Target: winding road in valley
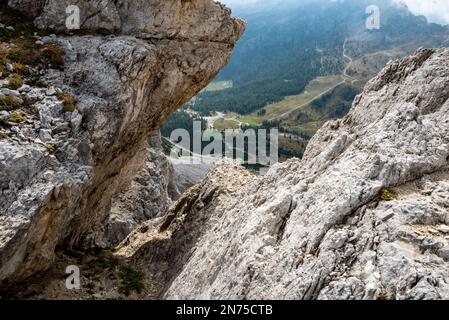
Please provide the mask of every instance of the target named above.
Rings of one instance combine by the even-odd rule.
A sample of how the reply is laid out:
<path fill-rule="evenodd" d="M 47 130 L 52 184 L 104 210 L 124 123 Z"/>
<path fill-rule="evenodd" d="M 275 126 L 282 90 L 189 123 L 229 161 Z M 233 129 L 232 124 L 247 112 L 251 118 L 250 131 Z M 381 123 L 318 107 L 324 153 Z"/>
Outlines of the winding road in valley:
<path fill-rule="evenodd" d="M 286 117 L 292 113 L 304 107 L 325 95 L 333 90 L 337 87 L 346 82 L 346 80 L 342 80 L 342 81 L 336 84 L 330 88 L 316 96 L 310 100 L 278 116 L 269 119 L 269 121 L 272 121 L 285 118 Z"/>
<path fill-rule="evenodd" d="M 344 79 L 344 80 L 340 82 L 323 92 L 316 96 L 310 100 L 284 113 L 278 116 L 272 118 L 268 120 L 271 121 L 282 119 L 286 117 L 292 113 L 304 107 L 325 95 L 333 90 L 342 84 L 346 83 L 347 79 Z M 346 38 L 343 45 L 343 58 L 349 60 L 349 63 L 347 63 L 343 72 L 343 76 L 348 78 L 352 80 L 351 83 L 354 84 L 357 80 L 357 79 L 347 74 L 350 66 L 353 62 L 353 58 L 346 54 L 346 45 L 348 41 L 348 39 Z"/>
<path fill-rule="evenodd" d="M 358 79 L 355 78 L 349 75 L 348 72 L 349 69 L 354 60 L 353 59 L 353 58 L 346 54 L 346 45 L 348 41 L 348 39 L 346 38 L 343 45 L 343 56 L 344 58 L 349 60 L 349 63 L 346 64 L 343 74 L 344 76 L 349 78 L 352 79 L 352 82 L 350 83 L 354 84 Z"/>
<path fill-rule="evenodd" d="M 327 94 L 328 93 L 333 91 L 337 87 L 349 81 L 353 84 L 359 80 L 349 75 L 348 72 L 349 69 L 354 60 L 354 59 L 347 54 L 346 45 L 347 47 L 348 38 L 346 38 L 343 44 L 343 55 L 344 61 L 348 60 L 342 74 L 344 79 L 340 82 L 327 89 L 306 102 L 287 111 L 281 114 L 267 120 L 272 121 L 283 119 L 287 117 L 294 112 L 306 106 Z M 239 123 L 239 127 L 244 124 L 235 118 L 231 118 L 227 119 L 224 113 L 217 112 L 215 116 L 203 118 L 207 121 L 209 129 L 213 129 L 215 121 L 221 118 Z"/>

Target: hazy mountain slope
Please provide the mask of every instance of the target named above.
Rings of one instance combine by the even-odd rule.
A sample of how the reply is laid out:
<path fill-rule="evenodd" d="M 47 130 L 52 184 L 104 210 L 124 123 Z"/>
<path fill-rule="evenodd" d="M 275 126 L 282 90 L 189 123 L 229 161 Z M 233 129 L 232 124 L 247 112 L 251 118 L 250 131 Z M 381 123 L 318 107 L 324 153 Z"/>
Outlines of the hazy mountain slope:
<path fill-rule="evenodd" d="M 201 94 L 201 98 L 196 104 L 195 109 L 202 111 L 206 110 L 219 111 L 235 111 L 242 114 L 249 113 L 285 96 L 299 93 L 304 89 L 308 82 L 317 76 L 341 73 L 348 62 L 343 56 L 343 44 L 347 41 L 346 54 L 357 60 L 368 54 L 390 50 L 396 50 L 393 55 L 381 55 L 358 75 L 353 69 L 351 76 L 360 76 L 366 80 L 377 73 L 388 61 L 411 53 L 419 47 L 440 47 L 448 40 L 448 29 L 435 24 L 429 24 L 424 17 L 413 16 L 405 7 L 398 6 L 389 0 L 352 0 L 332 2 L 324 1 L 291 1 L 287 3 L 267 4 L 258 3 L 252 6 L 237 8 L 236 12 L 248 21 L 247 31 L 237 46 L 230 63 L 218 76 L 218 80 L 231 80 L 235 83 L 233 88 L 217 92 L 209 92 Z M 365 23 L 367 17 L 365 10 L 368 5 L 376 5 L 380 7 L 381 19 L 381 30 L 366 30 Z"/>
<path fill-rule="evenodd" d="M 218 90 L 203 91 L 185 107 L 196 111 L 203 115 L 208 115 L 217 111 L 227 113 L 217 123 L 217 129 L 221 131 L 225 127 L 235 128 L 236 123 L 243 123 L 243 128 L 254 127 L 277 127 L 288 135 L 279 139 L 280 158 L 302 157 L 309 138 L 328 120 L 344 116 L 350 107 L 354 96 L 361 91 L 364 84 L 378 73 L 389 61 L 398 59 L 412 53 L 419 47 L 441 47 L 449 44 L 449 28 L 428 22 L 425 17 L 414 15 L 396 0 L 286 1 L 274 1 L 243 2 L 234 10 L 248 21 L 248 29 L 234 52 L 230 63 L 216 78 Z M 366 28 L 367 15 L 366 10 L 369 5 L 377 5 L 380 9 L 380 30 L 370 30 Z M 175 114 L 170 118 L 177 119 L 181 115 Z M 316 87 L 316 82 L 323 82 Z"/>

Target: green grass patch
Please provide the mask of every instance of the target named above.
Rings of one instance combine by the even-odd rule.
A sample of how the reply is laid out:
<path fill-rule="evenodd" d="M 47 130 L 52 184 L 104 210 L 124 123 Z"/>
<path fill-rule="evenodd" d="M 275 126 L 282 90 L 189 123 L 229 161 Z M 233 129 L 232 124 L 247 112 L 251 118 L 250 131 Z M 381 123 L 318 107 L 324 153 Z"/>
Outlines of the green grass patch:
<path fill-rule="evenodd" d="M 11 64 L 13 65 L 14 72 L 21 75 L 28 75 L 28 68 L 24 65 L 20 63 L 15 63 Z"/>
<path fill-rule="evenodd" d="M 9 121 L 15 123 L 21 123 L 26 121 L 28 119 L 22 115 L 16 112 L 13 112 L 10 116 Z"/>
<path fill-rule="evenodd" d="M 0 111 L 10 111 L 15 110 L 21 107 L 22 105 L 22 100 L 19 99 L 19 98 L 12 96 L 3 96 L 5 97 L 0 97 Z"/>
<path fill-rule="evenodd" d="M 4 43 L 0 43 L 0 64 L 3 66 L 7 61 L 8 50 Z"/>
<path fill-rule="evenodd" d="M 241 123 L 247 123 L 252 126 L 260 126 L 263 122 L 283 115 L 298 109 L 302 106 L 306 107 L 309 102 L 321 95 L 343 81 L 343 77 L 340 75 L 333 75 L 331 76 L 317 77 L 308 84 L 304 91 L 300 94 L 285 97 L 282 101 L 268 105 L 264 108 L 265 112 L 256 111 L 249 115 L 242 118 Z"/>
<path fill-rule="evenodd" d="M 387 187 L 383 188 L 382 188 L 379 193 L 379 198 L 384 201 L 391 201 L 397 199 L 398 195 L 396 191 L 393 188 Z"/>
<path fill-rule="evenodd" d="M 129 265 L 121 265 L 119 274 L 121 281 L 119 288 L 119 292 L 128 296 L 133 292 L 141 293 L 144 289 L 144 285 L 143 281 L 144 277 L 143 273 Z"/>
<path fill-rule="evenodd" d="M 64 92 L 57 95 L 58 99 L 62 101 L 63 103 L 63 111 L 66 112 L 74 112 L 76 109 L 76 105 L 77 101 L 75 97 L 69 93 L 65 92 Z"/>
<path fill-rule="evenodd" d="M 254 127 L 260 126 L 261 124 L 260 120 L 257 119 L 257 117 L 248 116 L 241 118 L 241 120 L 242 124 L 247 125 Z"/>
<path fill-rule="evenodd" d="M 34 38 L 18 38 L 11 41 L 17 46 L 9 50 L 7 58 L 13 62 L 36 67 L 47 68 L 62 69 L 64 62 L 64 54 L 60 48 L 53 44 L 43 45 L 37 45 Z"/>
<path fill-rule="evenodd" d="M 31 86 L 34 86 L 40 88 L 46 88 L 48 87 L 48 83 L 44 80 L 39 78 L 40 77 L 34 76 L 29 78 L 28 78 L 25 83 Z"/>
<path fill-rule="evenodd" d="M 233 87 L 233 81 L 214 81 L 208 85 L 204 90 L 203 88 L 203 92 L 212 92 L 225 90 Z"/>
<path fill-rule="evenodd" d="M 214 123 L 214 128 L 217 130 L 233 129 L 237 129 L 240 127 L 238 122 L 235 120 L 231 119 L 227 119 L 219 118 L 221 119 L 217 119 Z"/>
<path fill-rule="evenodd" d="M 5 87 L 14 90 L 16 90 L 20 88 L 24 83 L 24 82 L 21 76 L 17 74 L 13 74 L 8 82 L 9 83 L 3 86 Z"/>
<path fill-rule="evenodd" d="M 144 277 L 143 273 L 116 256 L 114 254 L 112 249 L 106 248 L 95 252 L 94 255 L 95 259 L 94 259 L 88 263 L 89 269 L 93 271 L 94 275 L 100 273 L 105 270 L 109 270 L 118 273 L 119 282 L 119 286 L 118 288 L 120 293 L 128 296 L 133 292 L 141 293 L 145 289 L 144 281 Z"/>
<path fill-rule="evenodd" d="M 340 75 L 336 76 L 319 77 L 311 81 L 306 87 L 303 93 L 296 95 L 286 97 L 281 101 L 277 103 L 271 104 L 266 107 L 266 114 L 258 117 L 256 113 L 256 118 L 263 121 L 282 116 L 284 114 L 290 111 L 295 110 L 302 106 L 306 105 L 315 98 L 332 88 L 342 81 L 342 77 Z"/>

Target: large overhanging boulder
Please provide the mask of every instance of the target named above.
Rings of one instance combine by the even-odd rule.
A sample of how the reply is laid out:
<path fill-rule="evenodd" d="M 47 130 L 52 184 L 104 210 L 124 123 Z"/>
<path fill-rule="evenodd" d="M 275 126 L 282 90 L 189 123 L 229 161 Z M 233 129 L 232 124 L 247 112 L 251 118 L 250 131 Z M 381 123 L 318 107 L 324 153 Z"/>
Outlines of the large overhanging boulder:
<path fill-rule="evenodd" d="M 103 228 L 108 218 L 112 198 L 125 187 L 142 168 L 147 157 L 147 139 L 152 131 L 159 129 L 165 118 L 203 89 L 227 62 L 235 43 L 244 32 L 244 22 L 231 16 L 230 10 L 210 0 L 92 1 L 75 1 L 80 10 L 82 32 L 90 35 L 70 36 L 65 24 L 66 7 L 74 1 L 19 1 L 9 0 L 10 6 L 33 17 L 36 26 L 45 31 L 58 32 L 57 36 L 43 37 L 42 42 L 53 44 L 62 49 L 65 61 L 62 70 L 48 70 L 45 77 L 49 84 L 72 94 L 78 102 L 76 112 L 65 112 L 53 93 L 32 86 L 27 94 L 33 102 L 31 108 L 36 114 L 8 131 L 9 137 L 0 138 L 0 287 L 5 287 L 48 268 L 53 263 L 56 246 L 85 247 L 103 245 Z M 95 32 L 105 29 L 115 35 L 101 36 Z"/>

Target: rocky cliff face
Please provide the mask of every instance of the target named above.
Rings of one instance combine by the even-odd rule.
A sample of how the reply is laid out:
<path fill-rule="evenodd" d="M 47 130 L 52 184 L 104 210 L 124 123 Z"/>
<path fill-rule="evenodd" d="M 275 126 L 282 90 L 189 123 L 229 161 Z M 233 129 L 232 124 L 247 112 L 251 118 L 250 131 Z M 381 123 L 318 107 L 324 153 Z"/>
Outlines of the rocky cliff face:
<path fill-rule="evenodd" d="M 245 23 L 231 17 L 229 9 L 210 0 L 132 1 L 76 1 L 81 13 L 81 30 L 76 37 L 65 30 L 66 8 L 74 1 L 34 1 L 10 0 L 9 5 L 34 19 L 34 24 L 44 32 L 55 31 L 57 35 L 38 38 L 39 46 L 62 50 L 64 57 L 63 66 L 58 69 L 51 68 L 40 72 L 40 81 L 45 81 L 50 87 L 28 85 L 2 92 L 3 97 L 15 96 L 28 102 L 13 112 L 2 110 L 0 126 L 0 287 L 17 282 L 49 267 L 55 259 L 55 247 L 88 247 L 104 244 L 104 227 L 108 222 L 111 207 L 116 208 L 111 200 L 126 188 L 146 163 L 149 134 L 158 128 L 165 118 L 204 87 L 227 62 L 235 43 L 243 33 Z M 11 43 L 6 45 L 6 50 L 13 50 L 18 45 Z M 12 84 L 12 78 L 1 81 Z M 100 31 L 111 35 L 100 36 Z"/>
<path fill-rule="evenodd" d="M 13 87 L 14 76 L 1 74 L 0 84 L 11 87 L 0 91 L 0 260 L 0 290 L 48 268 L 55 261 L 55 248 L 87 248 L 121 240 L 135 225 L 148 218 L 155 218 L 140 225 L 119 245 L 116 254 L 144 272 L 146 287 L 139 298 L 304 299 L 449 299 L 449 49 L 421 49 L 413 56 L 392 63 L 367 85 L 345 119 L 327 123 L 311 141 L 303 160 L 293 160 L 274 166 L 266 176 L 254 176 L 233 162 L 224 162 L 216 166 L 202 182 L 187 191 L 163 214 L 164 209 L 178 196 L 169 176 L 174 172 L 154 146 L 148 154 L 149 138 L 167 116 L 201 89 L 227 61 L 235 42 L 243 31 L 243 23 L 231 17 L 227 8 L 208 0 L 134 1 L 79 1 L 82 31 L 77 37 L 65 32 L 65 9 L 68 1 L 43 1 L 9 0 L 10 6 L 23 11 L 43 30 L 51 30 L 58 35 L 35 38 L 42 53 L 63 51 L 63 66 L 35 71 L 47 85 L 28 84 Z M 92 257 L 65 259 L 42 296 L 56 298 L 69 294 L 59 279 L 68 262 L 99 266 L 105 279 L 110 276 L 108 264 L 119 264 L 109 251 L 96 260 Z M 100 298 L 119 297 L 115 283 L 109 284 Z M 18 53 L 16 43 L 7 43 L 0 50 Z M 8 72 L 20 67 L 7 65 Z"/>
<path fill-rule="evenodd" d="M 122 243 L 118 253 L 144 270 L 157 296 L 171 299 L 449 299 L 449 49 L 434 50 L 422 49 L 413 56 L 389 64 L 378 76 L 368 83 L 361 95 L 356 98 L 351 111 L 344 119 L 327 123 L 311 141 L 303 160 L 291 160 L 273 167 L 265 177 L 255 177 L 232 163 L 221 164 L 209 173 L 205 180 L 180 198 L 163 218 L 143 224 Z"/>
<path fill-rule="evenodd" d="M 127 236 L 140 224 L 148 220 L 163 216 L 172 203 L 180 197 L 180 192 L 174 167 L 169 159 L 163 152 L 161 144 L 161 138 L 158 130 L 150 136 L 148 155 L 145 161 L 144 167 L 136 176 L 129 187 L 113 199 L 108 222 L 106 226 L 106 239 L 110 245 L 117 245 Z"/>

